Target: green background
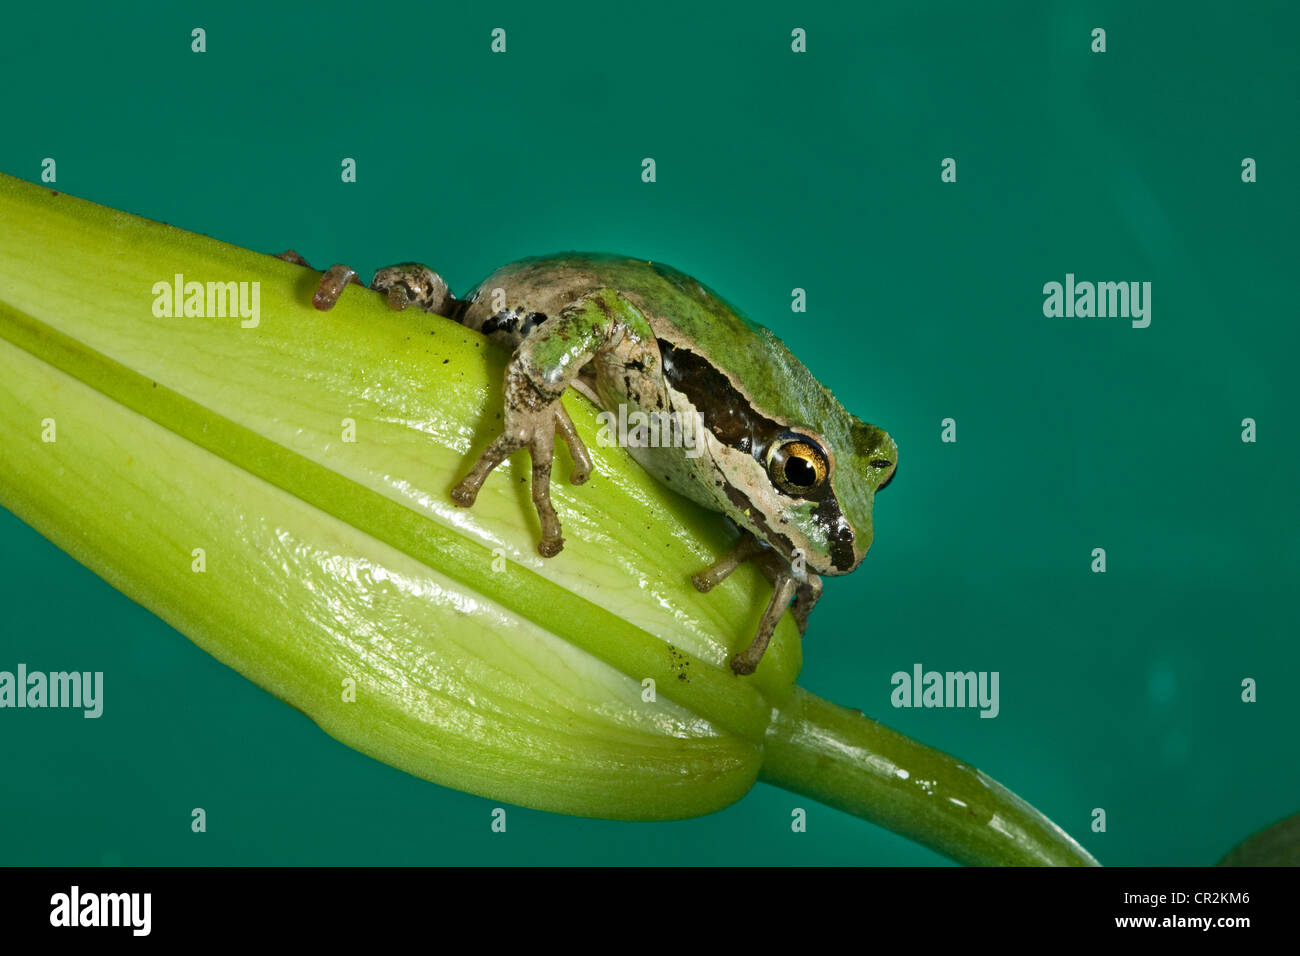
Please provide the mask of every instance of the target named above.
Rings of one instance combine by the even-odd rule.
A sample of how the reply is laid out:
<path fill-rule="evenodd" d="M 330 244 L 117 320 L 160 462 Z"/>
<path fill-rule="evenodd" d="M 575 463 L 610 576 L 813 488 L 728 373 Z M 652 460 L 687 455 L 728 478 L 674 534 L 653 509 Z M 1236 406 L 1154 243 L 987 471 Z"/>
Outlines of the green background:
<path fill-rule="evenodd" d="M 900 475 L 877 501 L 876 545 L 860 572 L 830 581 L 805 641 L 804 686 L 974 763 L 1042 809 L 1108 865 L 1211 863 L 1246 835 L 1300 808 L 1297 617 L 1295 296 L 1300 15 L 1283 3 L 699 4 L 499 3 L 486 10 L 316 3 L 292 12 L 267 3 L 156 9 L 65 3 L 55 16 L 31 6 L 9 9 L 0 39 L 0 170 L 36 182 L 44 156 L 58 160 L 57 189 L 256 250 L 295 248 L 319 267 L 343 260 L 363 271 L 413 258 L 439 269 L 460 293 L 505 261 L 563 249 L 615 251 L 668 262 L 700 278 L 784 339 L 853 412 L 889 430 L 900 446 Z M 729 810 L 691 821 L 654 825 L 581 820 L 515 808 L 505 835 L 490 832 L 491 801 L 429 785 L 352 751 L 197 648 L 5 513 L 0 514 L 0 668 L 104 670 L 105 716 L 87 721 L 76 711 L 0 710 L 0 864 L 629 863 L 933 864 L 941 858 L 885 831 L 762 784 Z M 1001 714 L 890 708 L 891 673 L 925 668 L 1001 672 Z M 1083 281 L 1152 281 L 1152 326 L 1134 330 L 1125 319 L 1044 318 L 1042 286 L 1070 272 Z M 341 157 L 357 158 L 359 182 L 340 183 Z M 809 809 L 807 833 L 790 832 L 791 807 Z M 507 29 L 508 53 L 489 52 L 491 28 Z M 189 52 L 192 27 L 207 29 L 208 53 Z M 192 807 L 208 810 L 208 833 L 190 833 Z M 791 28 L 807 29 L 808 53 L 790 52 Z M 1258 680 L 1258 703 L 1240 702 L 1242 678 Z M 790 312 L 792 288 L 808 290 L 807 314 Z M 1092 548 L 1107 549 L 1108 573 L 1090 572 Z M 1107 29 L 1108 52 L 1092 54 L 1090 30 Z M 942 158 L 957 159 L 958 182 L 940 182 Z M 958 443 L 940 442 L 940 421 L 956 419 Z M 1239 440 L 1244 417 L 1258 421 L 1258 443 Z M 1258 161 L 1259 182 L 1240 181 L 1245 156 Z M 657 160 L 658 182 L 640 181 L 645 156 Z M 1106 833 L 1089 831 L 1095 807 L 1107 811 Z"/>

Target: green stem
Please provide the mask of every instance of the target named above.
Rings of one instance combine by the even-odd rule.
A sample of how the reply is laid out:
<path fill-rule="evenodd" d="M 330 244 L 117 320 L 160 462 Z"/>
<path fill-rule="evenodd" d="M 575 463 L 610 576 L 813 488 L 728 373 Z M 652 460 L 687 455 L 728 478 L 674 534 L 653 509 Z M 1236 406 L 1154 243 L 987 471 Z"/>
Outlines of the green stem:
<path fill-rule="evenodd" d="M 845 709 L 798 688 L 786 706 L 777 712 L 768 733 L 761 780 L 876 823 L 966 865 L 1098 865 L 1096 860 L 1054 823 L 1006 788 L 953 757 L 905 737 L 856 711 Z"/>

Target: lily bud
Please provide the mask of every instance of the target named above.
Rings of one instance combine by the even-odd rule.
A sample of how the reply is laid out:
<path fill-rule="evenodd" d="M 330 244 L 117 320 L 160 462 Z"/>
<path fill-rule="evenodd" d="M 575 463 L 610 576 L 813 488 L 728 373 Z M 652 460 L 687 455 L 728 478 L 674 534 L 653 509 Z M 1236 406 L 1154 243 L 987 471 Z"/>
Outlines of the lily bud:
<path fill-rule="evenodd" d="M 756 569 L 744 566 L 707 595 L 696 592 L 689 578 L 735 543 L 729 523 L 661 487 L 620 449 L 599 447 L 594 408 L 572 393 L 564 401 L 596 463 L 590 482 L 570 488 L 561 450 L 551 491 L 567 537 L 557 558 L 538 557 L 526 451 L 491 477 L 472 510 L 457 509 L 447 493 L 491 436 L 501 413 L 502 356 L 479 334 L 418 310 L 392 311 L 379 295 L 354 289 L 328 314 L 309 306 L 319 273 L 0 176 L 0 499 L 0 503 L 221 661 L 295 707 L 347 745 L 435 783 L 526 806 L 576 815 L 648 821 L 687 817 L 725 808 L 763 778 L 875 820 L 965 862 L 1093 863 L 1090 856 L 1040 814 L 969 767 L 795 687 L 801 661 L 798 631 L 787 614 L 753 677 L 736 677 L 727 662 L 751 637 L 770 588 Z M 58 441 L 42 442 L 40 422 L 57 420 Z"/>

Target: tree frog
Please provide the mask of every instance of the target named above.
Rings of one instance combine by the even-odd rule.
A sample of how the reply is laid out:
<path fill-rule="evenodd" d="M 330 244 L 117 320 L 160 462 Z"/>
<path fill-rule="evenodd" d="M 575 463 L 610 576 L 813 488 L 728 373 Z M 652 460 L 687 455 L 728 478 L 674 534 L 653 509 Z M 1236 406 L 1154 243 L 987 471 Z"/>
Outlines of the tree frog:
<path fill-rule="evenodd" d="M 520 448 L 528 447 L 532 462 L 532 496 L 543 530 L 537 550 L 548 559 L 563 549 L 562 527 L 548 494 L 556 434 L 567 444 L 574 464 L 570 482 L 582 485 L 593 470 L 591 460 L 559 398 L 571 386 L 606 411 L 625 410 L 701 424 L 692 454 L 679 443 L 630 443 L 629 453 L 657 479 L 703 506 L 726 515 L 742 530 L 739 546 L 691 579 L 705 593 L 747 560 L 756 561 L 774 588 L 751 644 L 729 661 L 734 674 L 754 672 L 784 611 L 791 606 L 801 634 L 822 591 L 821 576 L 848 574 L 860 565 L 871 543 L 874 495 L 891 481 L 897 469 L 897 445 L 886 432 L 851 415 L 770 330 L 752 323 L 702 283 L 663 263 L 612 255 L 567 253 L 521 260 L 497 269 L 463 299 L 454 298 L 442 278 L 422 264 L 404 263 L 379 270 L 370 284 L 397 310 L 413 306 L 453 319 L 515 349 L 504 378 L 504 428 L 450 493 L 457 505 L 470 507 L 493 469 Z M 337 264 L 324 273 L 312 304 L 330 310 L 349 283 L 361 284 L 353 269 Z M 279 257 L 307 266 L 291 249 Z"/>

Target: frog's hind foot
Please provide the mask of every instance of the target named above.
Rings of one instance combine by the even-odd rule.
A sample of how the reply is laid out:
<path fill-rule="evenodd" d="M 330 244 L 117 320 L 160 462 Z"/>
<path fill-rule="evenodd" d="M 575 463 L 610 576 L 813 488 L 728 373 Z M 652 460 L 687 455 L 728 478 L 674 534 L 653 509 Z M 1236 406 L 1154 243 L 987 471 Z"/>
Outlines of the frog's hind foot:
<path fill-rule="evenodd" d="M 386 293 L 390 308 L 401 311 L 414 304 L 423 311 L 455 318 L 457 302 L 446 283 L 439 274 L 419 263 L 403 263 L 378 270 L 372 280 L 370 289 Z"/>
<path fill-rule="evenodd" d="M 376 272 L 368 288 L 385 294 L 390 308 L 401 312 L 413 304 L 424 311 L 456 319 L 460 304 L 451 293 L 447 283 L 435 272 L 422 264 L 409 262 L 382 268 Z M 324 272 L 312 300 L 314 307 L 322 311 L 330 311 L 350 284 L 363 285 L 355 270 L 343 264 L 335 264 Z M 310 263 L 294 250 L 290 249 L 274 257 L 312 270 Z"/>

